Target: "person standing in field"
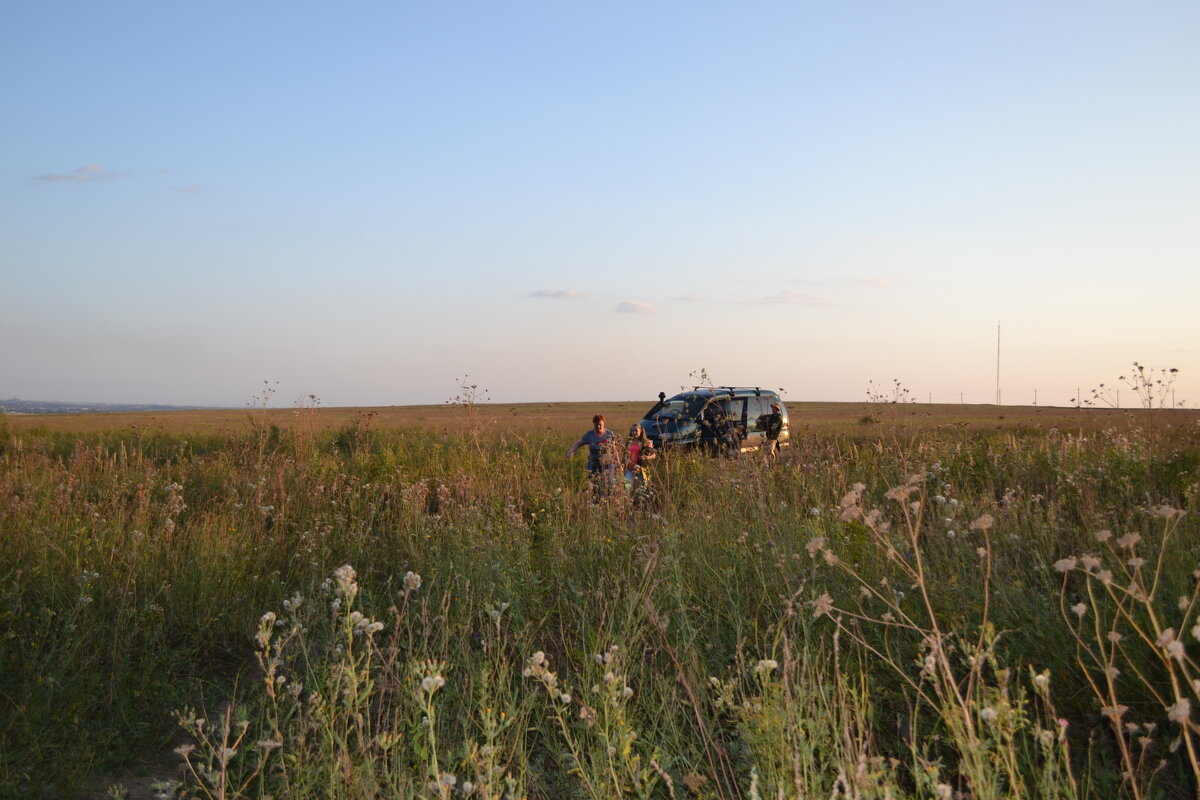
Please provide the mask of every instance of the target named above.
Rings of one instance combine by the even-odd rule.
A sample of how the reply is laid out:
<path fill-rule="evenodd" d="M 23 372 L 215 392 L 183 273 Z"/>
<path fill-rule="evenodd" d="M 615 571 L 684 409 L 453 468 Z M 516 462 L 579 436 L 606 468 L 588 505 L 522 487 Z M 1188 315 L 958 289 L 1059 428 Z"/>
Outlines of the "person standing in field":
<path fill-rule="evenodd" d="M 647 474 L 643 465 L 655 456 L 652 443 L 641 424 L 634 424 L 629 431 L 629 435 L 626 441 L 626 456 L 624 472 L 625 483 L 635 499 L 644 494 L 647 481 Z"/>
<path fill-rule="evenodd" d="M 566 457 L 570 458 L 580 447 L 588 446 L 588 457 L 586 467 L 589 477 L 598 493 L 608 491 L 615 482 L 616 457 L 615 452 L 618 447 L 615 434 L 606 428 L 606 422 L 603 414 L 596 414 L 593 418 L 593 427 L 568 449 Z"/>
<path fill-rule="evenodd" d="M 781 434 L 783 425 L 782 408 L 780 402 L 773 402 L 771 406 L 771 413 L 762 418 L 762 425 L 765 432 L 764 454 L 768 464 L 774 463 L 777 459 L 780 447 L 778 441 Z"/>

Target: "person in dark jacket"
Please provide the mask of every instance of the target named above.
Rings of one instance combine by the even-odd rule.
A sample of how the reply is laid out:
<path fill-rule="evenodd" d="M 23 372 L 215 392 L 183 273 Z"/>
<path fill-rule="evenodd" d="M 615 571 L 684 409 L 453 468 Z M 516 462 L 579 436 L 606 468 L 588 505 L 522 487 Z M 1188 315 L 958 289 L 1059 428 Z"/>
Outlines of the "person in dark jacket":
<path fill-rule="evenodd" d="M 773 402 L 771 406 L 771 412 L 763 418 L 763 427 L 765 431 L 764 455 L 768 463 L 774 463 L 777 459 L 780 447 L 779 438 L 782 432 L 783 423 L 782 408 L 780 402 Z"/>

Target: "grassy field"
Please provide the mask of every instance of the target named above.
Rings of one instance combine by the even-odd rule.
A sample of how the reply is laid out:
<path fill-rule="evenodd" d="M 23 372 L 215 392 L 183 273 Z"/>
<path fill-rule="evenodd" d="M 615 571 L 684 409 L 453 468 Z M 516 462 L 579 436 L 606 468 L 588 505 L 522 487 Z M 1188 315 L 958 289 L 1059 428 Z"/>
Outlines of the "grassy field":
<path fill-rule="evenodd" d="M 11 431 L 43 431 L 76 434 L 118 431 L 134 434 L 151 431 L 184 434 L 242 435 L 270 423 L 291 430 L 326 433 L 354 425 L 367 425 L 383 429 L 412 429 L 449 433 L 469 427 L 482 427 L 520 437 L 576 434 L 588 429 L 593 413 L 604 413 L 611 429 L 621 431 L 638 420 L 654 404 L 651 400 L 584 403 L 456 404 L 346 408 L 243 409 L 239 410 L 28 415 L 8 416 Z M 844 403 L 788 403 L 792 430 L 852 432 L 871 425 L 870 420 L 924 430 L 948 425 L 968 430 L 1058 430 L 1079 432 L 1143 426 L 1145 410 L 1131 409 L 977 405 Z M 1200 418 L 1200 411 L 1160 410 L 1156 412 L 1167 425 L 1187 424 Z"/>
<path fill-rule="evenodd" d="M 1198 640 L 1200 420 L 1195 412 L 870 404 L 791 404 L 793 443 L 774 466 L 751 454 L 732 461 L 679 453 L 654 462 L 649 496 L 595 493 L 565 451 L 599 410 L 621 432 L 649 403 L 454 405 L 428 407 L 0 417 L 0 797 L 122 797 L 117 775 L 149 765 L 179 797 L 402 798 L 1196 797 L 1200 765 Z"/>

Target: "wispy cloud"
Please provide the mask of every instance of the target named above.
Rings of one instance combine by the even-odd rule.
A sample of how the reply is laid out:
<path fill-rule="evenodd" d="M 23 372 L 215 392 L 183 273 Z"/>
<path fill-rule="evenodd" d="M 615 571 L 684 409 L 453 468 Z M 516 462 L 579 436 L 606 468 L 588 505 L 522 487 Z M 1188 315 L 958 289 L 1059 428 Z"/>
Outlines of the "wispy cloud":
<path fill-rule="evenodd" d="M 790 280 L 792 284 L 804 286 L 844 286 L 866 288 L 886 288 L 892 285 L 890 279 L 879 277 L 856 278 L 852 277 L 826 277 L 824 278 L 801 278 Z"/>
<path fill-rule="evenodd" d="M 545 289 L 532 292 L 527 296 L 537 299 L 552 299 L 556 300 L 584 298 L 585 293 L 575 290 L 568 289 L 566 290 L 552 290 Z"/>
<path fill-rule="evenodd" d="M 657 312 L 657 308 L 647 303 L 635 301 L 628 301 L 619 303 L 615 310 L 619 313 L 644 314 L 652 314 Z"/>
<path fill-rule="evenodd" d="M 55 183 L 93 183 L 111 180 L 121 177 L 121 173 L 111 172 L 98 165 L 85 165 L 70 172 L 64 173 L 49 173 L 38 176 L 37 180 Z"/>
<path fill-rule="evenodd" d="M 832 303 L 821 297 L 791 290 L 786 290 L 774 295 L 755 300 L 734 301 L 743 304 L 763 304 L 774 305 L 783 304 L 802 305 L 810 307 L 828 307 Z"/>
<path fill-rule="evenodd" d="M 697 293 L 694 292 L 673 298 L 675 301 L 682 302 L 697 302 L 702 301 L 706 298 Z"/>

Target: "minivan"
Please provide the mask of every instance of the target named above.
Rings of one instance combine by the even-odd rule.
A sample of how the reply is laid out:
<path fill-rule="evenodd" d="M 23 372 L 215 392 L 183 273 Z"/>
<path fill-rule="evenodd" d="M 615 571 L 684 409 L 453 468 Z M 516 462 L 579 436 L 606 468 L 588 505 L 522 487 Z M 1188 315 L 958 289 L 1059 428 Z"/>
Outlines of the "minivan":
<path fill-rule="evenodd" d="M 779 439 L 780 446 L 785 446 L 789 438 L 789 420 L 786 406 L 775 391 L 753 387 L 697 387 L 667 398 L 664 392 L 659 394 L 659 402 L 645 414 L 640 423 L 657 450 L 677 447 L 700 447 L 715 455 L 761 448 L 766 438 L 765 418 L 772 413 L 771 404 L 780 403 L 783 424 Z"/>

